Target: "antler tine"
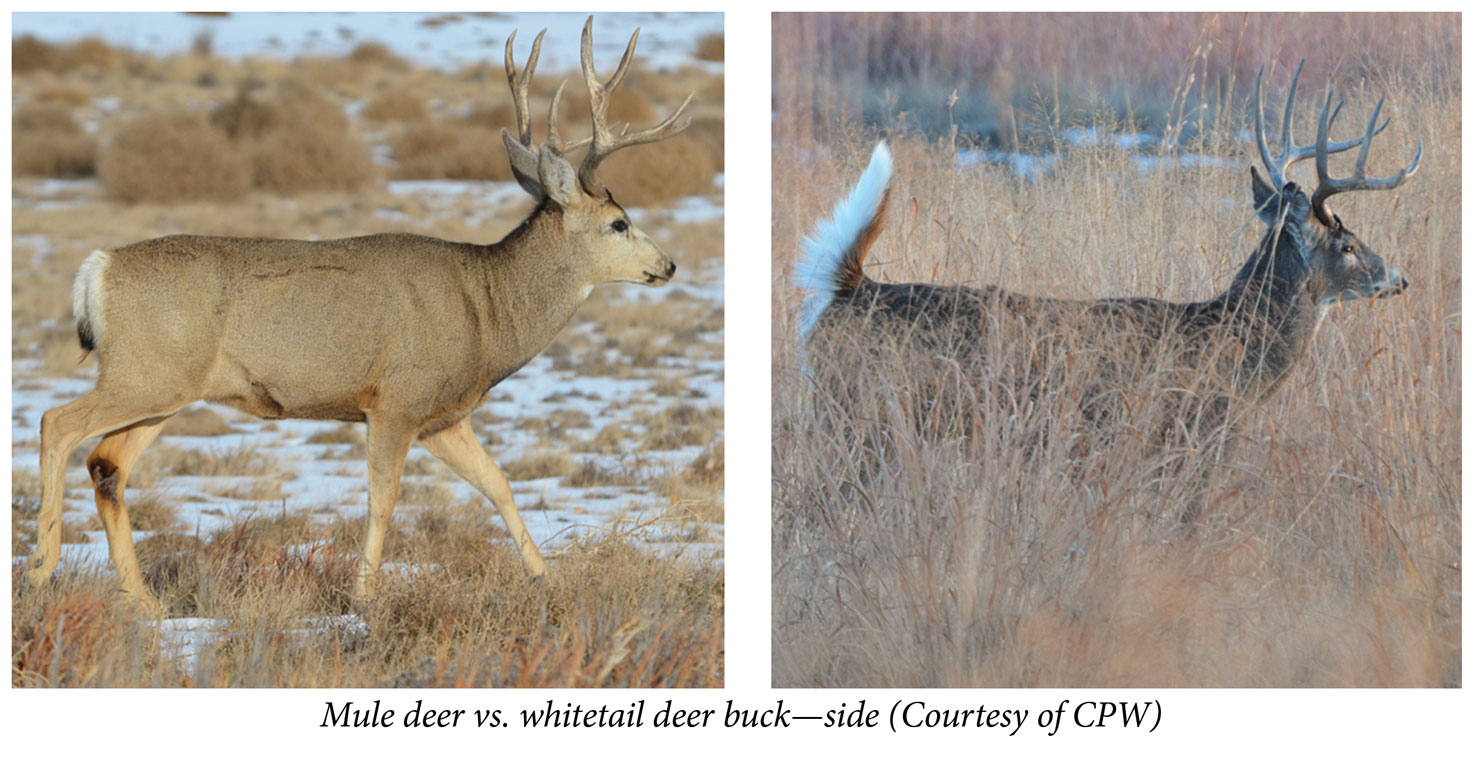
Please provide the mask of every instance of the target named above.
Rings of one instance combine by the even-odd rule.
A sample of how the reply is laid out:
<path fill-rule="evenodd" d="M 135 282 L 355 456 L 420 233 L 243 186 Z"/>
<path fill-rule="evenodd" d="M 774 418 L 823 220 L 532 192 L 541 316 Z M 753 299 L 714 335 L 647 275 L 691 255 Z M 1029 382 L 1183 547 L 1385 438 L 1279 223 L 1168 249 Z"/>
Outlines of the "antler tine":
<path fill-rule="evenodd" d="M 590 143 L 592 139 L 588 138 L 572 141 L 568 141 L 559 135 L 559 107 L 566 83 L 563 79 L 555 93 L 550 105 L 548 119 L 548 141 L 559 151 L 563 154 L 567 154 L 572 151 Z"/>
<path fill-rule="evenodd" d="M 1367 176 L 1365 166 L 1373 137 L 1379 133 L 1390 123 L 1390 119 L 1384 121 L 1381 126 L 1376 123 L 1386 99 L 1381 97 L 1370 115 L 1365 134 L 1360 138 L 1327 146 L 1325 138 L 1327 121 L 1324 110 L 1317 140 L 1317 164 L 1318 186 L 1311 198 L 1312 206 L 1326 224 L 1335 220 L 1325 203 L 1334 194 L 1360 190 L 1386 190 L 1395 188 L 1404 182 L 1416 172 L 1421 162 L 1423 147 L 1420 139 L 1414 160 L 1409 168 L 1393 176 L 1379 179 L 1372 179 Z M 1329 177 L 1326 154 L 1348 149 L 1355 146 L 1361 146 L 1355 162 L 1353 175 L 1345 178 L 1333 179 Z M 1327 108 L 1330 104 L 1331 94 L 1328 87 Z"/>
<path fill-rule="evenodd" d="M 1255 128 L 1257 147 L 1266 170 L 1276 188 L 1284 187 L 1285 182 L 1282 171 L 1277 165 L 1269 150 L 1264 123 L 1264 94 L 1262 82 L 1265 66 L 1261 63 L 1256 81 L 1256 99 Z"/>
<path fill-rule="evenodd" d="M 1345 101 L 1337 100 L 1333 108 L 1334 89 L 1328 84 L 1328 93 L 1318 120 L 1316 141 L 1309 145 L 1295 145 L 1292 134 L 1295 97 L 1304 62 L 1302 58 L 1293 75 L 1282 121 L 1279 154 L 1271 156 L 1264 128 L 1263 111 L 1264 98 L 1262 80 L 1264 69 L 1261 65 L 1256 84 L 1256 98 L 1258 105 L 1255 116 L 1256 136 L 1259 152 L 1272 181 L 1279 188 L 1287 183 L 1287 171 L 1293 163 L 1315 157 L 1318 177 L 1323 184 L 1327 181 L 1327 156 L 1362 146 L 1362 153 L 1358 160 L 1359 169 L 1365 162 L 1365 154 L 1371 137 L 1383 131 L 1391 120 L 1386 120 L 1380 125 L 1375 124 L 1382 102 L 1374 110 L 1369 121 L 1367 133 L 1360 137 L 1343 141 L 1329 141 L 1329 133 Z"/>
<path fill-rule="evenodd" d="M 1315 153 L 1315 166 L 1318 179 L 1317 193 L 1326 186 L 1329 180 L 1328 167 L 1328 158 L 1329 152 L 1327 146 L 1328 129 L 1331 122 L 1330 117 L 1333 88 L 1328 83 L 1328 89 L 1323 107 L 1318 121 L 1316 141 L 1314 145 Z M 1366 149 L 1364 144 L 1361 154 L 1365 157 Z"/>
<path fill-rule="evenodd" d="M 590 98 L 592 117 L 591 148 L 581 166 L 578 175 L 581 182 L 588 192 L 595 193 L 604 188 L 595 175 L 596 169 L 605 158 L 625 147 L 662 140 L 688 127 L 690 121 L 686 118 L 680 122 L 679 118 L 694 96 L 692 92 L 669 117 L 653 127 L 630 134 L 624 129 L 619 133 L 614 133 L 606 117 L 610 94 L 624 79 L 632 60 L 640 29 L 634 31 L 615 73 L 604 84 L 600 82 L 595 72 L 592 48 L 592 17 L 588 17 L 582 33 L 581 62 Z"/>
<path fill-rule="evenodd" d="M 1282 121 L 1281 140 L 1281 147 L 1282 171 L 1299 158 L 1290 156 L 1293 148 L 1292 127 L 1294 106 L 1298 83 L 1305 61 L 1303 57 L 1298 64 L 1293 76 L 1287 99 Z"/>
<path fill-rule="evenodd" d="M 516 70 L 513 53 L 514 40 L 518 30 L 514 30 L 506 41 L 505 58 L 506 74 L 513 96 L 520 143 L 527 147 L 532 146 L 532 122 L 528 106 L 528 85 L 537 63 L 545 30 L 541 30 L 536 36 L 524 72 L 519 74 Z"/>

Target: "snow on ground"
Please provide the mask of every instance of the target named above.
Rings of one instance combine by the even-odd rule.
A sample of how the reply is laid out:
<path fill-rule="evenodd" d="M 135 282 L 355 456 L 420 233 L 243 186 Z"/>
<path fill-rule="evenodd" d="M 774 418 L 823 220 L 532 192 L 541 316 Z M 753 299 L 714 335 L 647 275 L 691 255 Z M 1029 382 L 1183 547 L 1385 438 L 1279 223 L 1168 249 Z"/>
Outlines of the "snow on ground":
<path fill-rule="evenodd" d="M 549 40 L 579 41 L 586 13 L 332 13 L 232 13 L 224 17 L 171 13 L 13 13 L 12 37 L 31 34 L 51 42 L 98 36 L 115 45 L 162 55 L 188 52 L 198 34 L 210 34 L 213 54 L 226 57 L 257 56 L 342 56 L 364 41 L 382 42 L 396 54 L 426 66 L 449 70 L 486 60 L 501 61 L 505 39 L 516 28 L 524 45 L 541 29 L 548 29 Z M 724 32 L 722 13 L 598 13 L 593 23 L 593 50 L 599 62 L 619 58 L 633 29 L 642 27 L 638 56 L 656 67 L 698 66 L 720 72 L 723 65 L 693 58 L 698 38 Z M 579 67 L 579 47 L 573 44 L 543 46 L 540 65 L 547 73 Z"/>

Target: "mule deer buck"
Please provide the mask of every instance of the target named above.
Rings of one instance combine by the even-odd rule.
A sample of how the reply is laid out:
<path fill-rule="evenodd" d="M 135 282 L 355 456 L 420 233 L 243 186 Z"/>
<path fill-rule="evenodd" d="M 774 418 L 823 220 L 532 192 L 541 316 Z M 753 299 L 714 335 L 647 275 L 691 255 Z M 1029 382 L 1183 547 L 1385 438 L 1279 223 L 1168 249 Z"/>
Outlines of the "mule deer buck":
<path fill-rule="evenodd" d="M 548 141 L 534 145 L 527 92 L 544 33 L 535 38 L 524 72 L 515 71 L 512 33 L 505 47 L 505 68 L 515 105 L 518 136 L 502 131 L 515 179 L 538 203 L 516 230 L 494 245 L 467 244 L 408 234 L 381 234 L 323 242 L 201 236 L 169 236 L 92 254 L 82 263 L 72 293 L 81 346 L 99 357 L 96 390 L 44 414 L 41 425 L 42 490 L 37 549 L 27 572 L 33 584 L 45 583 L 58 565 L 65 466 L 69 454 L 88 437 L 103 436 L 87 462 L 114 566 L 125 593 L 157 612 L 159 605 L 146 590 L 133 546 L 124 492 L 130 469 L 170 416 L 197 399 L 225 404 L 261 417 L 367 422 L 369 505 L 365 542 L 352 592 L 357 601 L 372 595 L 405 458 L 412 443 L 420 443 L 489 499 L 503 518 L 530 576 L 542 577 L 546 566 L 517 511 L 508 480 L 479 443 L 468 418 L 492 387 L 525 365 L 557 335 L 595 285 L 618 281 L 663 286 L 677 267 L 657 244 L 636 226 L 595 174 L 603 160 L 624 147 L 660 141 L 688 127 L 681 117 L 693 94 L 661 123 L 637 132 L 614 131 L 605 118 L 611 94 L 628 72 L 637 38 L 635 31 L 615 72 L 604 84 L 595 76 L 589 17 L 582 34 L 581 62 L 592 111 L 592 138 L 568 143 L 558 133 L 559 90 L 550 104 Z M 589 142 L 591 147 L 577 172 L 563 154 Z"/>
<path fill-rule="evenodd" d="M 1408 287 L 1406 279 L 1357 238 L 1328 206 L 1332 196 L 1349 191 L 1395 189 L 1417 171 L 1422 155 L 1421 141 L 1410 168 L 1388 178 L 1368 178 L 1365 165 L 1373 138 L 1389 124 L 1377 125 L 1382 101 L 1373 109 L 1363 136 L 1342 142 L 1327 139 L 1338 109 L 1329 86 L 1313 143 L 1297 147 L 1290 136 L 1300 69 L 1296 69 L 1285 106 L 1278 154 L 1271 154 L 1264 126 L 1262 68 L 1257 82 L 1256 140 L 1271 186 L 1251 167 L 1254 208 L 1267 229 L 1225 292 L 1207 301 L 1180 303 L 1150 298 L 1110 298 L 1076 301 L 1022 295 L 998 288 L 876 282 L 863 273 L 864 258 L 883 228 L 893 164 L 887 145 L 880 142 L 856 187 L 806 241 L 793 278 L 803 292 L 799 335 L 808 374 L 844 344 L 861 344 L 866 357 L 887 340 L 918 354 L 936 382 L 945 370 L 976 383 L 966 398 L 979 413 L 988 388 L 1015 413 L 1055 391 L 1074 403 L 1078 417 L 1103 439 L 1137 409 L 1151 429 L 1150 449 L 1184 448 L 1183 455 L 1202 453 L 1198 485 L 1179 517 L 1185 524 L 1202 512 L 1208 473 L 1221 453 L 1232 418 L 1230 404 L 1261 404 L 1275 392 L 1307 350 L 1327 308 L 1341 300 L 1393 296 Z M 872 366 L 864 361 L 838 366 L 826 381 L 817 373 L 819 396 L 833 396 L 844 410 L 861 392 L 855 368 Z M 1310 196 L 1286 177 L 1291 164 L 1313 158 L 1319 184 Z M 1357 149 L 1354 174 L 1343 179 L 1330 176 L 1328 155 Z M 910 392 L 922 418 L 944 405 L 936 391 Z M 1062 393 L 1068 369 L 1078 367 L 1081 383 L 1076 391 Z M 1137 392 L 1151 405 L 1135 402 Z"/>

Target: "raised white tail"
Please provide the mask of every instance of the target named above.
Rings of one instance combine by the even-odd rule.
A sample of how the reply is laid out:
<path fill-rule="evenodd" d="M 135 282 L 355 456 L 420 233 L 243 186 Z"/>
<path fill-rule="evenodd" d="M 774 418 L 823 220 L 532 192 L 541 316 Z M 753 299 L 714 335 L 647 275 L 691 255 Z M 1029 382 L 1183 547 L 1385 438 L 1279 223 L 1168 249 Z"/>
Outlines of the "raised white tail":
<path fill-rule="evenodd" d="M 799 341 L 804 343 L 822 312 L 839 292 L 854 289 L 863 278 L 862 267 L 864 256 L 879 232 L 887 205 L 892 175 L 892 157 L 886 142 L 881 141 L 875 148 L 869 165 L 850 194 L 838 203 L 830 218 L 818 221 L 812 234 L 805 239 L 800 260 L 793 270 L 794 284 L 804 292 L 798 328 Z"/>

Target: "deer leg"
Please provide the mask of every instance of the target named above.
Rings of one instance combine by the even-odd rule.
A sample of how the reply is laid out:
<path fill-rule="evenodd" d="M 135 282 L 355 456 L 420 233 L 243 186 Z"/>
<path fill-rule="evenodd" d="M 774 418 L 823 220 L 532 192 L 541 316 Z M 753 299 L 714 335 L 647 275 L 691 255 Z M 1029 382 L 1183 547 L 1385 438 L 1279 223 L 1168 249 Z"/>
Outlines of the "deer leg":
<path fill-rule="evenodd" d="M 107 536 L 111 559 L 123 589 L 127 595 L 150 611 L 162 613 L 162 607 L 148 592 L 143 582 L 132 538 L 132 532 L 124 498 L 124 491 L 129 471 L 142 453 L 158 436 L 168 418 L 161 417 L 147 420 L 113 432 L 104 437 L 86 461 L 94 485 L 96 506 Z"/>
<path fill-rule="evenodd" d="M 506 476 L 497 466 L 479 442 L 468 421 L 464 419 L 456 424 L 439 432 L 421 437 L 419 442 L 434 455 L 445 463 L 459 476 L 474 486 L 494 504 L 514 540 L 526 570 L 531 577 L 543 577 L 547 568 L 515 506 L 512 490 Z"/>
<path fill-rule="evenodd" d="M 364 546 L 351 597 L 358 602 L 373 597 L 385 537 L 398 494 L 401 475 L 408 450 L 415 436 L 415 428 L 382 419 L 372 414 L 368 418 L 369 507 Z"/>
<path fill-rule="evenodd" d="M 66 460 L 75 448 L 89 438 L 114 431 L 148 419 L 172 414 L 180 403 L 149 409 L 132 406 L 126 411 L 110 403 L 124 398 L 95 390 L 72 402 L 47 411 L 41 419 L 40 465 L 42 482 L 41 505 L 39 510 L 36 552 L 28 566 L 27 577 L 35 585 L 43 585 L 57 568 L 60 556 L 60 524 L 64 503 Z"/>

